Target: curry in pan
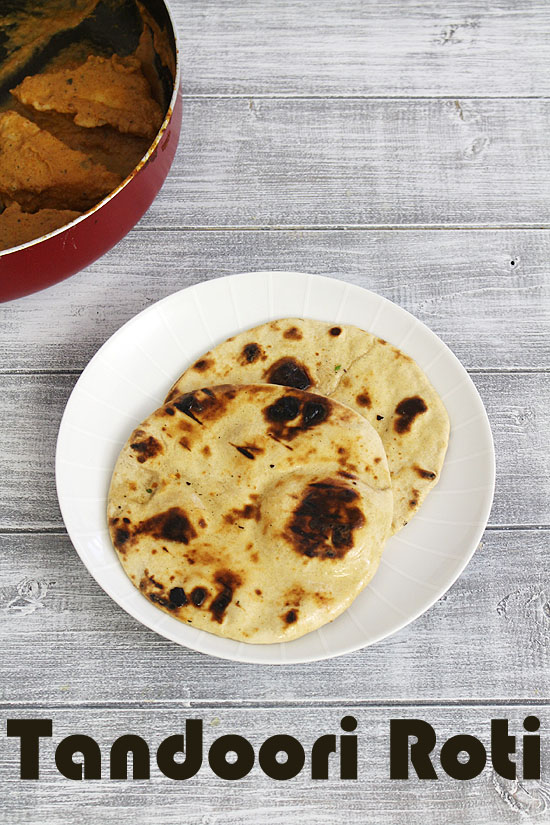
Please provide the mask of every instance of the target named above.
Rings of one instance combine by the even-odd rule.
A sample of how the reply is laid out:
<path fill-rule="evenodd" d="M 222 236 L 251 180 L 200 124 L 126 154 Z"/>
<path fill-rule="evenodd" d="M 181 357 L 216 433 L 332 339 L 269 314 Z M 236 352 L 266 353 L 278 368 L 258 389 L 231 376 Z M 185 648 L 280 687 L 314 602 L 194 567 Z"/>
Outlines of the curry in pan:
<path fill-rule="evenodd" d="M 113 0 L 79 0 L 75 2 L 48 0 L 42 4 L 19 2 L 0 19 L 0 48 L 3 52 L 0 76 L 0 249 L 9 248 L 39 237 L 67 223 L 94 206 L 119 185 L 132 172 L 153 141 L 163 121 L 168 102 L 170 85 L 175 73 L 174 57 L 166 32 L 143 4 Z"/>

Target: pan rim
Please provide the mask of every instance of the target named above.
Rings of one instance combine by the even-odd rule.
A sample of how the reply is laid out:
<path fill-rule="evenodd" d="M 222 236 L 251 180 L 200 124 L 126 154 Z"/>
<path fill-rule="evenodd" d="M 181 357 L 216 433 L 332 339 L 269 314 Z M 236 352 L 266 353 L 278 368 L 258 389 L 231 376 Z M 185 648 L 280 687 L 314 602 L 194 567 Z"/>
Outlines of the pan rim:
<path fill-rule="evenodd" d="M 45 234 L 21 244 L 0 251 L 0 258 L 3 258 L 44 242 L 62 233 L 86 220 L 117 196 L 136 176 L 147 163 L 158 147 L 167 129 L 172 117 L 180 87 L 180 77 L 179 38 L 172 13 L 166 0 L 162 0 L 168 15 L 174 39 L 176 69 L 174 79 L 172 93 L 164 119 L 153 141 L 141 159 L 123 181 L 100 201 L 88 210 L 71 221 Z"/>

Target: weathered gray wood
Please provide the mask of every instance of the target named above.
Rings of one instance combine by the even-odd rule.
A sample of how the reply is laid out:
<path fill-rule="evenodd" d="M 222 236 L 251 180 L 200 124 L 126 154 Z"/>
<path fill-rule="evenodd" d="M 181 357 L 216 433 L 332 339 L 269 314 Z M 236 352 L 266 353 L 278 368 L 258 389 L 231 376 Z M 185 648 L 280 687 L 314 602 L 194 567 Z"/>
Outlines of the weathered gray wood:
<path fill-rule="evenodd" d="M 0 430 L 3 434 L 3 448 L 0 454 L 0 528 L 27 528 L 62 527 L 57 502 L 54 479 L 54 453 L 58 427 L 65 404 L 77 376 L 35 375 L 0 375 Z M 547 413 L 550 403 L 550 373 L 508 374 L 480 373 L 473 376 L 487 409 L 492 426 L 497 456 L 497 482 L 495 500 L 490 518 L 490 525 L 533 525 L 548 524 L 549 480 L 547 458 L 550 424 Z"/>
<path fill-rule="evenodd" d="M 327 703 L 439 700 L 504 700 L 515 698 L 534 700 L 550 698 L 550 566 L 548 530 L 487 531 L 469 566 L 445 596 L 413 624 L 377 645 L 340 658 L 303 665 L 269 667 L 228 662 L 195 653 L 163 639 L 126 614 L 99 587 L 85 569 L 67 537 L 59 535 L 0 535 L 0 630 L 3 654 L 0 660 L 0 702 L 67 704 L 190 702 Z"/>
<path fill-rule="evenodd" d="M 440 335 L 468 369 L 546 369 L 550 363 L 550 233 L 543 230 L 489 231 L 384 231 L 203 231 L 143 231 L 136 229 L 108 254 L 80 274 L 48 290 L 0 306 L 0 371 L 10 369 L 57 370 L 82 369 L 101 344 L 125 321 L 156 300 L 193 283 L 241 271 L 273 268 L 316 272 L 370 288 L 403 306 Z"/>
<path fill-rule="evenodd" d="M 63 409 L 76 378 L 75 376 L 58 376 L 41 375 L 31 377 L 11 376 L 5 380 L 0 411 L 0 431 L 2 435 L 3 447 L 0 459 L 1 510 L 0 526 L 21 526 L 26 524 L 35 527 L 61 526 L 62 522 L 56 499 L 54 461 L 56 440 Z"/>
<path fill-rule="evenodd" d="M 550 153 L 548 149 L 548 123 L 550 100 L 456 100 L 248 99 L 187 99 L 184 105 L 184 122 L 178 153 L 162 192 L 142 222 L 143 227 L 202 226 L 216 227 L 247 226 L 435 225 L 494 224 L 547 226 L 550 200 Z"/>
<path fill-rule="evenodd" d="M 206 743 L 225 733 L 244 733 L 257 747 L 267 736 L 286 731 L 308 745 L 322 733 L 337 732 L 341 716 L 353 712 L 360 722 L 360 781 L 312 782 L 306 774 L 283 784 L 266 779 L 258 769 L 241 783 L 222 782 L 205 765 L 198 778 L 182 788 L 153 771 L 152 782 L 71 782 L 54 775 L 47 745 L 44 778 L 35 784 L 18 780 L 16 741 L 3 739 L 0 749 L 1 820 L 16 825 L 236 823 L 329 825 L 346 820 L 355 825 L 503 825 L 520 821 L 550 823 L 548 757 L 549 638 L 549 529 L 533 529 L 548 522 L 549 349 L 548 220 L 550 197 L 549 106 L 550 6 L 541 2 L 450 0 L 347 0 L 343 2 L 170 0 L 182 39 L 184 118 L 182 140 L 172 172 L 149 213 L 121 244 L 88 270 L 52 290 L 0 307 L 0 372 L 44 372 L 0 376 L 0 530 L 0 563 L 0 703 L 5 717 L 54 717 L 55 742 L 69 733 L 89 733 L 105 745 L 120 733 L 139 732 L 155 746 L 191 715 L 206 720 Z M 409 627 L 379 645 L 335 660 L 276 669 L 225 662 L 180 648 L 147 630 L 117 607 L 89 576 L 62 530 L 52 471 L 55 440 L 63 407 L 79 371 L 106 338 L 136 312 L 179 287 L 236 271 L 275 268 L 320 272 L 374 289 L 410 310 L 444 339 L 474 375 L 492 421 L 497 455 L 497 492 L 489 529 L 467 569 L 443 599 Z M 433 723 L 441 736 L 469 732 L 486 739 L 491 717 L 510 718 L 518 735 L 529 711 L 543 719 L 544 781 L 515 787 L 486 771 L 477 780 L 397 783 L 388 780 L 389 718 L 420 717 Z M 436 231 L 443 226 L 472 228 Z"/>
<path fill-rule="evenodd" d="M 475 707 L 459 705 L 441 706 L 360 707 L 352 704 L 336 708 L 222 708 L 212 707 L 145 710 L 101 709 L 57 710 L 28 708 L 25 712 L 8 712 L 6 718 L 52 718 L 53 739 L 43 740 L 41 777 L 35 782 L 19 782 L 19 740 L 11 739 L 4 741 L 0 777 L 9 795 L 2 800 L 8 821 L 33 825 L 96 825 L 100 823 L 135 823 L 142 825 L 178 825 L 182 823 L 244 825 L 251 822 L 257 825 L 300 823 L 319 825 L 347 822 L 357 825 L 411 825 L 511 825 L 520 821 L 547 823 L 550 779 L 548 768 L 548 708 L 526 705 L 504 710 L 499 706 Z M 517 737 L 519 752 L 524 718 L 537 712 L 542 721 L 543 772 L 540 780 L 521 781 L 519 785 L 495 774 L 489 761 L 480 776 L 466 782 L 447 777 L 439 766 L 439 751 L 445 740 L 458 733 L 476 736 L 489 749 L 491 718 L 508 718 L 510 734 Z M 151 751 L 151 780 L 67 780 L 56 771 L 53 751 L 62 738 L 77 732 L 93 736 L 102 749 L 102 776 L 109 775 L 109 749 L 116 737 L 134 732 L 146 739 Z M 389 732 L 391 719 L 423 719 L 433 725 L 438 737 L 433 759 L 438 781 L 420 781 L 415 776 L 403 781 L 389 779 Z M 156 764 L 156 750 L 165 737 L 183 733 L 187 717 L 204 720 L 204 762 L 196 777 L 180 782 L 163 777 Z M 328 733 L 336 735 L 339 749 L 340 719 L 351 713 L 358 722 L 358 780 L 339 779 L 339 753 L 330 756 L 329 780 L 311 780 L 310 748 L 318 737 Z M 208 763 L 207 752 L 214 741 L 225 734 L 245 735 L 255 750 L 255 763 L 249 776 L 233 783 L 215 776 Z M 304 768 L 295 778 L 278 782 L 265 775 L 258 764 L 258 749 L 268 737 L 282 733 L 297 737 L 307 753 Z"/>
<path fill-rule="evenodd" d="M 451 0 L 445 3 L 416 1 L 404 3 L 399 0 L 349 0 L 343 4 L 323 0 L 313 8 L 307 0 L 293 0 L 281 5 L 252 0 L 224 4 L 212 0 L 208 2 L 172 3 L 181 42 L 183 91 L 193 94 L 251 94 L 407 96 L 446 95 L 502 96 L 541 95 L 550 93 L 550 80 L 548 76 L 550 11 L 546 2 L 523 3 L 501 0 L 497 3 Z"/>

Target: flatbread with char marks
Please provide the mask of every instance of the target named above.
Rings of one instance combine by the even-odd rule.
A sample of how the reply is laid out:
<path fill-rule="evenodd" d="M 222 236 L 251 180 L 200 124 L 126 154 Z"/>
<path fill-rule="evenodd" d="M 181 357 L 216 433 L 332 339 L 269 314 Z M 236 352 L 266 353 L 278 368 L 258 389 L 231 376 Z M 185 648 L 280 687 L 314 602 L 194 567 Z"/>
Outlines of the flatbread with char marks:
<path fill-rule="evenodd" d="M 387 456 L 392 479 L 394 500 L 393 533 L 399 531 L 412 517 L 439 479 L 449 439 L 449 418 L 442 401 L 418 364 L 397 348 L 355 326 L 292 318 L 269 322 L 228 339 L 200 358 L 181 375 L 168 396 L 192 390 L 207 384 L 265 382 L 293 387 L 321 394 L 343 403 L 361 413 L 380 435 Z"/>
<path fill-rule="evenodd" d="M 374 575 L 391 528 L 392 498 L 389 470 L 380 437 L 362 416 L 345 406 L 321 396 L 279 385 L 215 386 L 172 396 L 170 401 L 152 414 L 133 432 L 116 463 L 109 494 L 108 520 L 112 541 L 127 575 L 152 603 L 179 620 L 221 636 L 257 644 L 292 640 L 329 622 L 345 610 Z"/>

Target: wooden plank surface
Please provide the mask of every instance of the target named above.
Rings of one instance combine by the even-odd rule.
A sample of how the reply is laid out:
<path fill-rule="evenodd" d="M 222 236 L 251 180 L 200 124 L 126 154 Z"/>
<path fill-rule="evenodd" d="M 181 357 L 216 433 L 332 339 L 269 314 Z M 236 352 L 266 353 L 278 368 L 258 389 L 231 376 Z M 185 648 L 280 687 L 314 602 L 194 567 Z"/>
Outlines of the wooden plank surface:
<path fill-rule="evenodd" d="M 291 0 L 277 5 L 257 0 L 221 4 L 215 0 L 182 4 L 172 3 L 181 41 L 183 89 L 190 94 L 244 94 L 414 96 L 450 95 L 499 96 L 545 95 L 550 93 L 550 8 L 543 2 L 520 3 L 504 0 L 489 3 L 470 0 L 448 0 L 444 4 L 435 0 L 348 0 L 338 3 L 322 0 L 313 9 L 309 0 Z"/>
<path fill-rule="evenodd" d="M 363 707 L 353 704 L 336 707 L 286 707 L 274 713 L 272 708 L 222 708 L 206 705 L 196 708 L 156 710 L 121 709 L 51 710 L 47 707 L 6 714 L 8 718 L 52 718 L 54 737 L 43 741 L 41 779 L 31 782 L 18 782 L 19 740 L 6 740 L 0 778 L 11 791 L 5 807 L 7 815 L 27 825 L 121 823 L 136 825 L 221 824 L 286 825 L 299 822 L 308 825 L 330 825 L 343 821 L 357 825 L 380 825 L 383 821 L 397 825 L 511 825 L 520 821 L 548 823 L 549 784 L 546 779 L 516 783 L 497 776 L 489 762 L 483 772 L 473 780 L 461 781 L 447 777 L 439 767 L 439 751 L 444 741 L 458 732 L 475 736 L 489 749 L 490 719 L 503 717 L 502 706 L 441 705 L 423 706 L 408 705 Z M 146 739 L 151 749 L 151 779 L 123 781 L 105 779 L 79 782 L 65 780 L 55 769 L 54 750 L 63 737 L 77 732 L 93 736 L 100 746 L 107 776 L 110 744 L 119 736 L 134 732 Z M 389 725 L 391 719 L 423 719 L 433 726 L 438 737 L 433 761 L 439 780 L 390 780 L 389 775 Z M 165 737 L 184 732 L 186 718 L 204 720 L 204 762 L 196 777 L 180 782 L 163 777 L 155 763 L 156 748 Z M 338 779 L 338 754 L 330 758 L 330 781 L 310 780 L 310 750 L 315 740 L 326 733 L 340 734 L 340 720 L 349 713 L 357 720 L 358 758 L 358 780 Z M 304 768 L 295 778 L 279 782 L 266 776 L 257 763 L 258 748 L 268 737 L 282 733 L 297 736 L 307 754 Z M 255 750 L 255 764 L 249 776 L 234 782 L 220 779 L 209 769 L 207 751 L 215 740 L 228 733 L 246 737 Z M 510 734 L 521 738 L 523 718 L 535 712 L 547 723 L 547 706 L 520 705 L 506 711 Z M 549 743 L 548 725 L 541 732 L 543 754 Z"/>
<path fill-rule="evenodd" d="M 359 781 L 313 783 L 306 773 L 284 784 L 269 780 L 257 769 L 244 781 L 230 784 L 214 777 L 207 766 L 184 788 L 153 771 L 151 782 L 69 782 L 54 774 L 51 745 L 46 745 L 43 780 L 24 784 L 17 779 L 17 742 L 3 738 L 0 748 L 1 818 L 12 825 L 94 825 L 98 823 L 233 825 L 238 823 L 327 825 L 344 820 L 357 825 L 504 825 L 515 822 L 550 823 L 549 709 L 550 649 L 548 414 L 550 334 L 549 224 L 550 6 L 537 0 L 482 2 L 459 0 L 348 0 L 344 2 L 171 0 L 181 39 L 184 123 L 176 161 L 158 198 L 137 227 L 109 254 L 66 283 L 0 307 L 0 705 L 5 717 L 54 717 L 54 743 L 69 733 L 89 733 L 106 746 L 117 735 L 136 731 L 156 745 L 191 716 L 205 719 L 207 744 L 224 733 L 244 733 L 256 747 L 268 736 L 288 730 L 309 746 L 321 733 L 337 732 L 341 715 L 354 713 L 361 738 Z M 78 374 L 103 341 L 138 311 L 179 288 L 221 275 L 261 269 L 314 271 L 370 288 L 405 307 L 442 337 L 471 372 L 490 416 L 497 456 L 497 490 L 488 530 L 468 567 L 444 597 L 414 623 L 382 643 L 335 660 L 278 668 L 226 662 L 185 650 L 147 630 L 115 605 L 87 573 L 64 531 L 55 495 L 54 449 L 61 414 Z M 532 711 L 542 718 L 543 781 L 515 784 L 499 779 L 488 767 L 477 780 L 397 783 L 388 780 L 389 718 L 418 717 L 432 722 L 440 737 L 469 732 L 487 741 L 489 719 L 504 716 L 521 732 L 521 720 Z"/>
<path fill-rule="evenodd" d="M 85 705 L 128 703 L 150 706 L 153 719 L 157 703 L 170 702 L 177 706 L 197 702 L 308 703 L 465 700 L 547 700 L 550 696 L 550 585 L 549 530 L 489 530 L 470 563 L 451 590 L 417 621 L 382 643 L 343 657 L 304 665 L 266 667 L 219 660 L 175 645 L 138 623 L 114 603 L 90 577 L 66 536 L 37 534 L 0 535 L 0 630 L 3 654 L 0 660 L 0 704 Z"/>
<path fill-rule="evenodd" d="M 380 225 L 547 225 L 550 185 L 550 154 L 548 150 L 548 124 L 550 100 L 430 99 L 413 100 L 194 98 L 184 101 L 183 129 L 175 161 L 160 197 L 142 221 L 144 227 L 202 226 L 221 227 Z"/>
<path fill-rule="evenodd" d="M 439 334 L 468 369 L 546 369 L 550 363 L 550 235 L 544 230 L 411 231 L 205 231 L 185 232 L 176 229 L 156 232 L 133 230 L 115 249 L 67 282 L 0 307 L 0 370 L 81 370 L 102 343 L 126 321 L 153 302 L 181 288 L 208 279 L 240 272 L 275 268 L 319 273 L 369 288 L 404 307 Z"/>
<path fill-rule="evenodd" d="M 0 394 L 2 401 L 0 412 L 0 429 L 3 433 L 3 450 L 0 454 L 0 498 L 4 502 L 0 516 L 0 529 L 37 529 L 62 527 L 54 482 L 54 453 L 60 418 L 77 376 L 60 374 L 52 375 L 0 375 Z M 550 373 L 475 373 L 473 378 L 485 404 L 491 422 L 497 457 L 497 485 L 489 525 L 548 525 L 548 501 L 550 490 L 547 455 L 550 427 L 547 411 L 550 404 Z"/>

